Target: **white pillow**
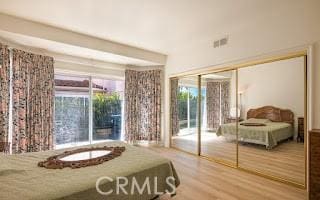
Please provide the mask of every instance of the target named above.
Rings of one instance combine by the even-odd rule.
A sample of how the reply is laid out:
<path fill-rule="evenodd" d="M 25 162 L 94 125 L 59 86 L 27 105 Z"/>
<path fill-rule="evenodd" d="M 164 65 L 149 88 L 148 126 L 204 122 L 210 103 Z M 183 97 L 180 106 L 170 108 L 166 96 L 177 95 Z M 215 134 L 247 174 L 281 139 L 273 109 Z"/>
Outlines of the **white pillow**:
<path fill-rule="evenodd" d="M 250 118 L 251 119 L 247 119 L 246 122 L 247 123 L 260 123 L 264 124 L 270 122 L 272 122 L 268 119 L 264 119 Z"/>

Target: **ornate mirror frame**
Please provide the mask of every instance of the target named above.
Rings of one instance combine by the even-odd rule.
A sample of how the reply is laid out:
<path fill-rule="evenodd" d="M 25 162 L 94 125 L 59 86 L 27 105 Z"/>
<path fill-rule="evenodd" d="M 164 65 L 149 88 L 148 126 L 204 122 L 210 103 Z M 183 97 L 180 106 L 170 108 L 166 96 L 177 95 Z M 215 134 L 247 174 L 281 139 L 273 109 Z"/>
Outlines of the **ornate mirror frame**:
<path fill-rule="evenodd" d="M 39 162 L 37 166 L 42 167 L 49 169 L 62 169 L 68 167 L 72 168 L 72 169 L 85 167 L 95 165 L 102 164 L 102 163 L 113 159 L 120 156 L 125 151 L 125 147 L 111 147 L 106 146 L 102 147 L 82 148 L 81 148 L 69 151 L 66 151 L 60 154 L 52 156 L 48 158 L 44 161 Z M 93 158 L 82 160 L 67 161 L 63 161 L 62 158 L 64 158 L 68 156 L 86 152 L 91 152 L 94 151 L 109 151 L 111 152 L 105 155 Z"/>

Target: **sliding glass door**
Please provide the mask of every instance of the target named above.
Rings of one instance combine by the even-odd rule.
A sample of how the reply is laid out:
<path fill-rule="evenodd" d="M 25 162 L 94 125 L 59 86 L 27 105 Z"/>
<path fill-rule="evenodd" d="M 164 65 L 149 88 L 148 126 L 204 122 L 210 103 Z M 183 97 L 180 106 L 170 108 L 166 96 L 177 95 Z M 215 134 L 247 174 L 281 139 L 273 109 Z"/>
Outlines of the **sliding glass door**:
<path fill-rule="evenodd" d="M 104 140 L 108 139 L 117 140 L 121 140 L 122 120 L 122 112 L 124 96 L 124 81 L 109 80 L 103 79 L 92 79 L 93 103 L 93 140 Z"/>
<path fill-rule="evenodd" d="M 108 140 L 122 140 L 123 107 L 124 101 L 124 81 L 120 80 L 111 80 L 86 77 L 63 75 L 55 75 L 55 119 L 54 124 L 55 142 L 56 148 L 62 148 L 89 144 L 93 142 Z"/>
<path fill-rule="evenodd" d="M 85 78 L 69 76 L 55 75 L 55 112 L 54 114 L 55 118 L 54 125 L 55 145 L 75 145 L 89 142 L 89 78 Z"/>

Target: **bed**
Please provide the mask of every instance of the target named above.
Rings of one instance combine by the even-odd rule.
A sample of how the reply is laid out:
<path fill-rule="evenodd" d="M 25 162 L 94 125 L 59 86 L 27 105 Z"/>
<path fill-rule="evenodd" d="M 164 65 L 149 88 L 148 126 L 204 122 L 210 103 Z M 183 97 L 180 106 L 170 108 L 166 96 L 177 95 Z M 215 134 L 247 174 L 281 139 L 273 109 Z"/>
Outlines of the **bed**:
<path fill-rule="evenodd" d="M 247 113 L 247 120 L 239 122 L 238 129 L 238 139 L 240 142 L 264 145 L 267 149 L 271 149 L 278 145 L 282 141 L 293 138 L 294 133 L 293 129 L 294 121 L 294 116 L 292 111 L 287 109 L 281 109 L 276 107 L 270 106 L 265 106 L 255 109 L 250 109 Z M 235 123 L 226 124 L 220 125 L 217 131 L 217 136 L 223 136 L 230 140 L 236 140 L 237 124 Z"/>
<path fill-rule="evenodd" d="M 37 166 L 37 162 L 45 160 L 48 156 L 56 155 L 65 151 L 67 149 L 22 154 L 16 155 L 0 155 L 0 199 L 8 199 L 12 200 L 29 199 L 35 200 L 40 199 L 100 199 L 155 199 L 158 195 L 153 192 L 154 185 L 153 184 L 154 177 L 157 177 L 157 192 L 164 192 L 172 189 L 165 180 L 168 177 L 174 177 L 175 180 L 173 184 L 177 187 L 180 182 L 174 167 L 171 162 L 167 159 L 141 148 L 129 145 L 122 142 L 107 142 L 88 146 L 100 147 L 107 146 L 125 146 L 126 149 L 121 156 L 98 165 L 76 169 L 67 168 L 59 169 L 48 169 Z M 130 180 L 128 186 L 129 196 L 122 193 L 118 195 L 113 194 L 106 196 L 99 194 L 96 189 L 96 182 L 98 178 L 107 176 L 116 181 L 116 177 L 126 177 Z M 149 195 L 146 189 L 142 195 L 135 193 L 130 195 L 130 181 L 134 176 L 141 187 L 148 176 L 150 179 L 151 192 Z M 107 191 L 115 186 L 115 181 L 104 180 L 100 190 Z M 67 150 L 77 149 L 71 148 Z"/>

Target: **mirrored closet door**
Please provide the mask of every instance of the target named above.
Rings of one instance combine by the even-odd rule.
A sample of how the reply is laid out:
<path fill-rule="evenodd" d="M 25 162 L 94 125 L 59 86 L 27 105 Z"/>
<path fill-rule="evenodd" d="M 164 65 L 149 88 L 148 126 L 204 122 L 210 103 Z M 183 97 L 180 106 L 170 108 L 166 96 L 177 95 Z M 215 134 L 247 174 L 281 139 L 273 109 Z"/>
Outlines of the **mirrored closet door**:
<path fill-rule="evenodd" d="M 238 85 L 239 101 L 240 119 L 238 132 L 239 144 L 239 167 L 247 169 L 274 177 L 286 180 L 303 185 L 305 184 L 305 149 L 304 140 L 306 112 L 306 105 L 305 98 L 306 94 L 305 71 L 305 57 L 298 57 L 289 59 L 262 64 L 247 67 L 238 69 Z"/>
<path fill-rule="evenodd" d="M 202 96 L 201 124 L 201 155 L 213 159 L 235 166 L 236 165 L 237 151 L 237 140 L 236 119 L 237 114 L 236 101 L 236 70 L 231 70 L 222 72 L 206 74 L 201 76 L 201 85 L 203 89 Z M 230 127 L 229 124 L 235 125 Z"/>
<path fill-rule="evenodd" d="M 199 93 L 198 86 L 198 76 L 191 76 L 185 77 L 171 79 L 171 143 L 171 147 L 191 153 L 198 154 L 198 116 L 199 109 L 198 106 L 198 97 Z"/>
<path fill-rule="evenodd" d="M 252 173 L 299 187 L 306 188 L 306 163 L 307 157 L 306 138 L 308 120 L 307 109 L 308 95 L 307 88 L 307 57 L 305 51 L 297 53 L 275 58 L 248 62 L 224 69 L 208 70 L 193 76 L 171 78 L 171 147 L 199 155 L 205 158 Z"/>

